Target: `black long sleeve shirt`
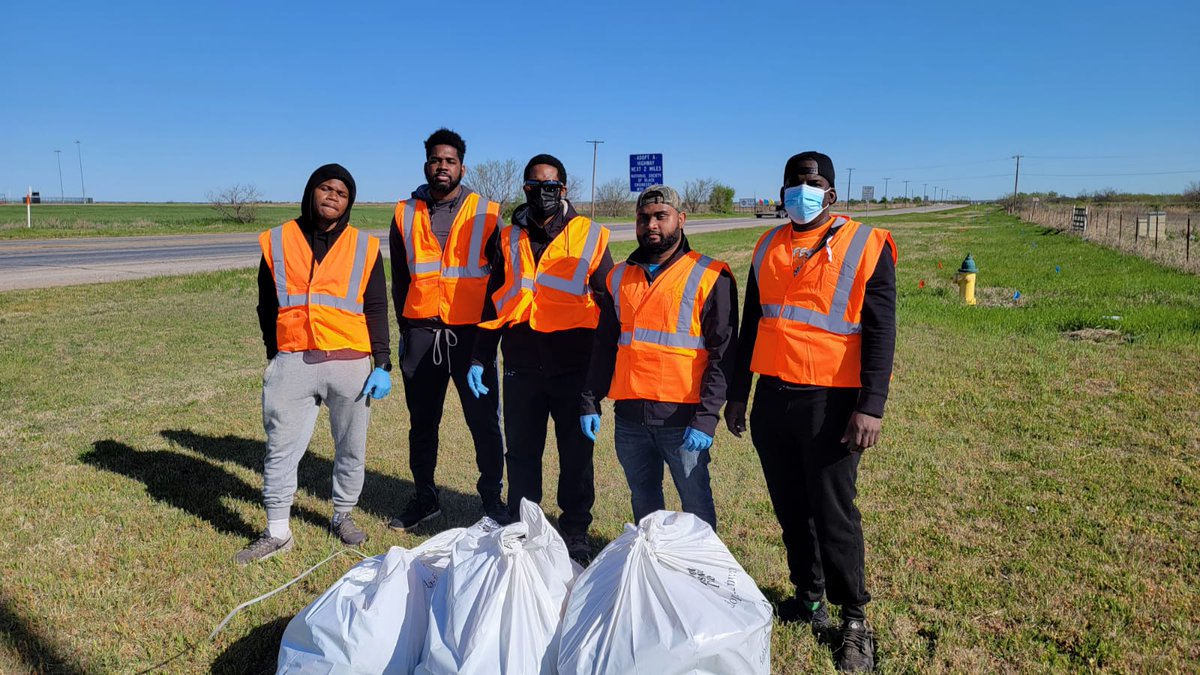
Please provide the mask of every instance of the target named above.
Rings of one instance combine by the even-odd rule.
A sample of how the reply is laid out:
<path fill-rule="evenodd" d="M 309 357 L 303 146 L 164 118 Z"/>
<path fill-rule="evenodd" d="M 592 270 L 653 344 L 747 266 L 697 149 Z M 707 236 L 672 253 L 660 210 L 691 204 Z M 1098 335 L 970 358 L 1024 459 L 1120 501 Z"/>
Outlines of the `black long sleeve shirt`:
<path fill-rule="evenodd" d="M 479 364 L 495 361 L 498 344 L 502 350 L 505 370 L 519 372 L 540 372 L 548 377 L 570 372 L 585 373 L 589 365 L 595 329 L 581 328 L 549 332 L 536 332 L 525 322 L 492 330 L 480 329 L 476 337 L 473 360 Z M 578 214 L 569 202 L 564 202 L 564 209 L 545 227 L 535 224 L 528 216 L 528 206 L 521 206 L 513 213 L 513 223 L 527 232 L 535 263 L 540 260 L 546 248 Z M 496 319 L 496 309 L 490 298 L 505 282 L 505 257 L 501 249 L 499 238 L 489 250 L 491 269 L 488 287 L 488 300 L 485 304 L 482 321 Z M 595 301 L 600 304 L 608 294 L 606 278 L 614 263 L 610 251 L 605 247 L 597 269 L 589 277 L 588 284 Z"/>
<path fill-rule="evenodd" d="M 856 411 L 879 418 L 883 417 L 893 367 L 896 336 L 896 278 L 891 243 L 884 246 L 874 272 L 866 284 L 861 321 L 862 332 L 860 377 L 862 385 L 856 407 Z M 738 346 L 737 366 L 728 399 L 743 403 L 748 400 L 754 374 L 750 369 L 759 323 L 762 313 L 756 276 L 752 267 L 748 273 L 742 324 Z M 798 389 L 817 388 L 811 385 L 782 384 Z"/>
<path fill-rule="evenodd" d="M 386 282 L 381 255 L 378 255 L 370 273 L 364 293 L 363 308 L 374 361 L 377 367 L 387 367 L 390 363 L 390 337 L 389 333 Z M 258 278 L 259 300 L 257 311 L 267 358 L 272 359 L 278 352 L 276 325 L 278 316 L 279 305 L 273 276 L 265 257 L 260 259 Z M 320 263 L 345 229 L 345 224 L 327 232 L 319 231 L 314 228 L 301 227 L 312 251 L 314 263 L 309 275 L 310 281 L 316 264 Z"/>
<path fill-rule="evenodd" d="M 737 341 L 737 327 L 736 282 L 728 272 L 722 271 L 701 311 L 701 330 L 708 356 L 708 363 L 701 378 L 700 403 L 693 404 L 634 399 L 619 400 L 614 403 L 614 413 L 622 418 L 650 426 L 690 426 L 713 437 L 719 420 L 719 412 L 726 400 L 727 386 L 734 369 Z M 581 396 L 580 414 L 600 414 L 599 402 L 608 395 L 615 368 L 621 328 L 612 295 L 606 295 L 601 302 L 601 316 L 595 335 L 586 387 Z M 626 262 L 642 267 L 648 278 L 655 279 L 691 249 L 685 236 L 675 253 L 652 274 L 648 270 L 644 253 L 639 248 L 630 255 Z"/>

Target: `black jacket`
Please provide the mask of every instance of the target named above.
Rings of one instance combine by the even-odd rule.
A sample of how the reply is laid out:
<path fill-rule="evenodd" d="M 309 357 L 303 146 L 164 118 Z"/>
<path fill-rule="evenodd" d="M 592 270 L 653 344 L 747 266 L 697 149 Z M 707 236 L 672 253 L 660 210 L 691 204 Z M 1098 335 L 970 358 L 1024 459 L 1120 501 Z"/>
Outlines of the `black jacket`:
<path fill-rule="evenodd" d="M 296 220 L 313 253 L 313 266 L 308 274 L 310 280 L 315 269 L 347 227 L 355 196 L 354 182 L 348 171 L 337 165 L 327 165 L 318 169 L 310 178 L 301 200 L 301 216 Z M 389 334 L 386 284 L 381 255 L 378 255 L 370 272 L 364 295 L 364 312 L 375 366 L 384 367 L 390 365 L 390 338 Z M 350 189 L 350 196 L 346 211 L 331 231 L 321 231 L 311 213 L 312 196 L 316 186 L 328 178 L 340 178 Z M 267 358 L 272 359 L 278 351 L 276 326 L 279 308 L 274 279 L 265 257 L 260 259 L 258 278 L 259 296 L 257 311 Z"/>
<path fill-rule="evenodd" d="M 709 360 L 701 381 L 700 404 L 685 404 L 639 399 L 619 400 L 614 403 L 614 414 L 637 423 L 653 426 L 692 427 L 711 436 L 715 434 L 720 410 L 726 399 L 727 384 L 734 369 L 737 341 L 737 327 L 736 282 L 729 273 L 722 271 L 700 313 L 701 327 Z M 611 295 L 606 295 L 601 305 L 600 321 L 596 332 L 586 387 L 582 394 L 580 414 L 600 414 L 599 402 L 607 396 L 615 369 L 620 327 Z M 630 255 L 626 262 L 643 268 L 649 278 L 655 279 L 691 249 L 685 235 L 676 251 L 651 277 L 647 267 L 645 255 L 640 248 Z"/>
<path fill-rule="evenodd" d="M 479 364 L 494 362 L 498 343 L 504 355 L 504 371 L 521 372 L 538 372 L 550 376 L 572 372 L 585 373 L 589 365 L 595 329 L 579 328 L 546 333 L 533 331 L 526 322 L 492 330 L 479 330 L 474 349 L 474 361 Z M 550 224 L 544 227 L 531 221 L 527 204 L 518 207 L 513 214 L 513 225 L 526 230 L 535 262 L 539 260 L 547 247 L 564 229 L 571 219 L 579 215 L 569 202 L 563 201 L 563 208 Z M 484 304 L 483 322 L 496 318 L 496 309 L 490 298 L 505 282 L 505 259 L 498 237 L 495 245 L 489 248 L 489 260 L 491 271 L 488 287 L 488 301 Z M 613 265 L 611 254 L 606 246 L 597 270 L 589 277 L 588 283 L 596 303 L 601 304 L 608 295 L 606 278 Z"/>
<path fill-rule="evenodd" d="M 883 417 L 893 367 L 896 336 L 896 278 L 891 244 L 886 244 L 882 251 L 874 272 L 866 284 L 861 321 L 862 330 L 860 379 L 862 383 L 855 411 L 879 418 Z M 762 313 L 756 276 L 752 267 L 748 274 L 742 325 L 738 346 L 737 366 L 728 397 L 730 401 L 744 402 L 748 400 L 754 374 L 750 369 L 759 323 Z M 797 389 L 811 389 L 819 387 L 786 383 L 771 377 L 785 387 Z"/>

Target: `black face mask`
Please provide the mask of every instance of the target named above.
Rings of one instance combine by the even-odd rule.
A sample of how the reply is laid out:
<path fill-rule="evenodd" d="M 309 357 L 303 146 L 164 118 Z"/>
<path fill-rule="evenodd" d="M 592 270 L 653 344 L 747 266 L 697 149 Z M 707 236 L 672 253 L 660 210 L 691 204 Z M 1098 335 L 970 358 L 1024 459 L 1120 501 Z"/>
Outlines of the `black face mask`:
<path fill-rule="evenodd" d="M 546 187 L 532 190 L 526 193 L 526 200 L 532 216 L 540 222 L 558 213 L 561 207 L 562 199 L 559 187 Z"/>

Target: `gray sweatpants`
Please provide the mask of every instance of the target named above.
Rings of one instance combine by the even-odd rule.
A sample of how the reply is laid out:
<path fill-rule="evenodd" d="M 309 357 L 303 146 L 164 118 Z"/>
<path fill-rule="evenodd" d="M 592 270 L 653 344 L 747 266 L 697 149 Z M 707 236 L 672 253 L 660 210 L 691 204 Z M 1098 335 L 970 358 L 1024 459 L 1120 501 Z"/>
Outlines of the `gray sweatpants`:
<path fill-rule="evenodd" d="M 288 519 L 296 488 L 298 465 L 310 442 L 321 404 L 327 405 L 335 448 L 332 497 L 335 512 L 350 512 L 356 504 L 364 482 L 366 441 L 371 409 L 361 391 L 371 371 L 370 358 L 305 363 L 303 352 L 280 352 L 268 363 L 263 380 L 263 423 L 267 438 L 267 450 L 264 465 L 263 498 L 268 520 Z"/>

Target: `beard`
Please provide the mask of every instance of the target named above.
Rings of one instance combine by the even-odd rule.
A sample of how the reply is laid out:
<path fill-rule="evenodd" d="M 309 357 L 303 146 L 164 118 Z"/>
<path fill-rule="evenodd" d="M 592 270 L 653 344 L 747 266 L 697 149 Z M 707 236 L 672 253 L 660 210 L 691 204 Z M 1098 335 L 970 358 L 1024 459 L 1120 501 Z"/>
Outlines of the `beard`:
<path fill-rule="evenodd" d="M 673 248 L 680 240 L 682 233 L 682 229 L 678 228 L 670 235 L 660 234 L 659 242 L 652 242 L 648 241 L 649 235 L 644 236 L 638 236 L 638 242 L 640 247 L 645 251 L 652 255 L 659 255 Z"/>
<path fill-rule="evenodd" d="M 437 174 L 426 174 L 426 178 L 431 190 L 435 190 L 440 192 L 444 190 L 444 194 L 448 194 L 456 189 L 460 184 L 462 180 L 462 176 L 455 178 L 451 177 L 449 183 L 443 188 L 441 183 L 437 180 Z"/>

